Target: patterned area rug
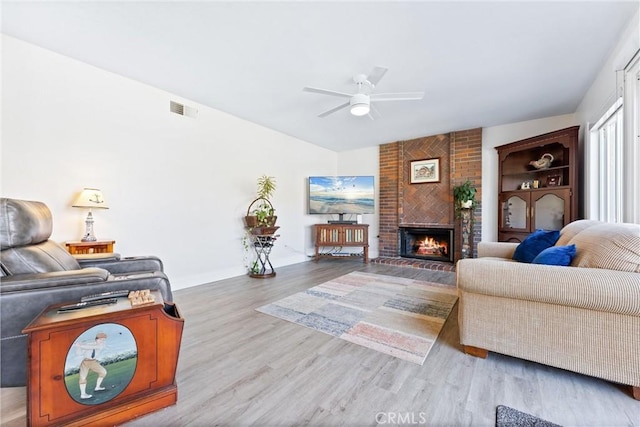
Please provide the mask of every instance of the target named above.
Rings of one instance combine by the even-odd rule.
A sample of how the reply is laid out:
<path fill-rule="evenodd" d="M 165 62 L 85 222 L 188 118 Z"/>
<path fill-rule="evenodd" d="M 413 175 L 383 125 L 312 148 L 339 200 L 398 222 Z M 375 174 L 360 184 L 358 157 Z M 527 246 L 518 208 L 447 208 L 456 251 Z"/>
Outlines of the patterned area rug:
<path fill-rule="evenodd" d="M 503 405 L 498 405 L 496 411 L 496 427 L 562 427 L 558 425 L 531 415 Z"/>
<path fill-rule="evenodd" d="M 270 304 L 257 308 L 257 311 L 277 317 L 407 361 L 422 365 L 452 309 L 457 299 L 456 287 L 425 281 L 359 272 L 353 272 Z"/>

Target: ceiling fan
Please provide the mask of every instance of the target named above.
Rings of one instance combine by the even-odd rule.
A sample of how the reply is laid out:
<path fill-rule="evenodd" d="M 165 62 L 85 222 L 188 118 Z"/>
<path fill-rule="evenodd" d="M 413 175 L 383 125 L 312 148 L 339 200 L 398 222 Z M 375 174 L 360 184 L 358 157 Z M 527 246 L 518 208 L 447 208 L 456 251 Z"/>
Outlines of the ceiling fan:
<path fill-rule="evenodd" d="M 415 100 L 421 100 L 424 96 L 424 92 L 377 93 L 372 93 L 376 86 L 385 74 L 388 69 L 384 67 L 375 67 L 369 75 L 360 74 L 353 76 L 353 81 L 357 88 L 356 93 L 348 93 L 312 87 L 304 87 L 303 91 L 345 98 L 348 98 L 348 101 L 318 115 L 322 118 L 350 106 L 350 113 L 357 116 L 369 115 L 372 120 L 371 111 L 379 115 L 373 104 L 374 102 Z"/>

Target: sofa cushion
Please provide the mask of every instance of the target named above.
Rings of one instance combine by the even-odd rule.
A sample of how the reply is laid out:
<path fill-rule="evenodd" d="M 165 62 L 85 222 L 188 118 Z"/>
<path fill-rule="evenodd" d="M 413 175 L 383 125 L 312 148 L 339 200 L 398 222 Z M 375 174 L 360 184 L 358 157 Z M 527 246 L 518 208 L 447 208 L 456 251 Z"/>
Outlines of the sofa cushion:
<path fill-rule="evenodd" d="M 42 202 L 21 200 L 5 198 L 0 198 L 0 249 L 4 250 L 11 248 L 40 243 L 45 241 L 51 236 L 53 223 L 51 213 L 47 206 Z"/>
<path fill-rule="evenodd" d="M 50 240 L 48 240 L 42 243 L 3 250 L 1 254 L 2 258 L 2 266 L 8 275 L 15 275 L 35 273 L 45 273 L 59 271 L 79 270 L 80 266 L 76 259 L 60 245 Z"/>
<path fill-rule="evenodd" d="M 569 266 L 571 263 L 576 253 L 576 247 L 573 243 L 572 245 L 562 246 L 553 246 L 544 250 L 533 259 L 532 263 L 535 264 L 554 265 L 561 266 Z"/>
<path fill-rule="evenodd" d="M 563 246 L 568 245 L 571 240 L 579 233 L 584 230 L 590 227 L 601 224 L 603 223 L 601 221 L 584 219 L 572 222 L 568 224 L 560 230 L 560 236 L 557 242 L 556 241 L 556 246 Z"/>
<path fill-rule="evenodd" d="M 513 257 L 514 260 L 521 262 L 531 263 L 536 256 L 545 249 L 549 248 L 555 244 L 559 237 L 559 231 L 536 230 L 528 236 L 521 242 L 515 250 Z"/>
<path fill-rule="evenodd" d="M 640 273 L 640 225 L 636 224 L 615 223 L 601 223 L 583 230 L 574 236 L 569 243 L 576 244 L 577 252 L 571 266 L 579 267 L 597 268 Z"/>

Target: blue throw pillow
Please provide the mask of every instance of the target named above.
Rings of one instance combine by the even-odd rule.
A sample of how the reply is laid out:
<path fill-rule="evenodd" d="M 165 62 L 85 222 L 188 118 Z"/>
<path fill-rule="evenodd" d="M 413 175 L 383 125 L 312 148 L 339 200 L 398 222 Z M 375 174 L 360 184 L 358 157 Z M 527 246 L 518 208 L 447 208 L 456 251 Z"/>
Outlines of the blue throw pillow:
<path fill-rule="evenodd" d="M 571 263 L 576 253 L 576 248 L 575 244 L 565 246 L 554 246 L 546 249 L 536 256 L 532 262 L 534 264 L 540 264 L 562 266 L 569 266 Z"/>
<path fill-rule="evenodd" d="M 512 259 L 521 262 L 531 263 L 538 254 L 544 250 L 554 245 L 559 238 L 560 234 L 559 230 L 550 231 L 542 230 L 537 230 L 528 236 L 517 247 L 513 255 Z"/>

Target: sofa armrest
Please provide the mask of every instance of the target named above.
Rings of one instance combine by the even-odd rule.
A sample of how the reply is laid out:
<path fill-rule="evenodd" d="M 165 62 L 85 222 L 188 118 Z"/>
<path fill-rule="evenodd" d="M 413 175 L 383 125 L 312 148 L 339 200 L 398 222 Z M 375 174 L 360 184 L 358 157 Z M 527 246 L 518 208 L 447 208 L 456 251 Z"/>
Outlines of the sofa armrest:
<path fill-rule="evenodd" d="M 87 268 L 85 269 L 44 273 L 24 274 L 4 277 L 0 283 L 0 294 L 5 294 L 37 290 L 44 290 L 48 288 L 56 288 L 66 286 L 73 286 L 94 284 L 102 282 L 106 282 L 110 275 L 108 271 L 98 268 Z"/>
<path fill-rule="evenodd" d="M 563 305 L 636 316 L 640 316 L 640 274 L 605 269 L 553 266 L 523 263 L 494 258 L 460 259 L 456 269 L 458 289 L 463 292 Z"/>
<path fill-rule="evenodd" d="M 80 264 L 85 263 L 90 263 L 100 261 L 116 261 L 121 259 L 120 253 L 91 253 L 89 254 L 74 254 L 72 255 Z"/>
<path fill-rule="evenodd" d="M 479 258 L 484 257 L 491 257 L 506 258 L 511 259 L 519 243 L 507 242 L 479 242 L 477 250 Z"/>
<path fill-rule="evenodd" d="M 169 280 L 163 272 L 159 271 L 148 271 L 146 272 L 138 272 L 121 275 L 111 275 L 106 283 L 113 288 L 132 290 L 141 290 L 146 289 L 159 290 L 162 294 L 164 301 L 173 301 L 173 296 Z"/>
<path fill-rule="evenodd" d="M 134 272 L 153 271 L 163 271 L 163 264 L 159 257 L 152 256 L 140 256 L 136 257 L 127 257 L 116 259 L 103 259 L 99 258 L 95 259 L 91 258 L 83 259 L 77 259 L 81 267 L 95 267 L 107 270 L 113 274 L 125 274 Z"/>
<path fill-rule="evenodd" d="M 0 294 L 4 298 L 18 294 L 31 295 L 37 295 L 33 292 L 52 293 L 67 290 L 76 289 L 80 296 L 94 294 L 116 289 L 140 290 L 145 289 L 157 289 L 161 291 L 166 302 L 173 300 L 170 284 L 167 277 L 163 272 L 155 271 L 141 272 L 119 275 L 112 275 L 106 270 L 98 268 L 86 268 L 80 270 L 64 271 L 47 273 L 27 274 L 4 277 L 0 283 Z"/>

